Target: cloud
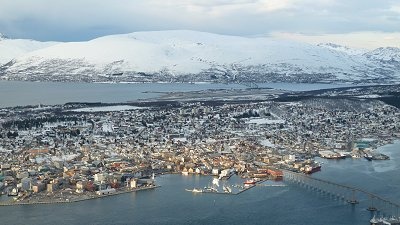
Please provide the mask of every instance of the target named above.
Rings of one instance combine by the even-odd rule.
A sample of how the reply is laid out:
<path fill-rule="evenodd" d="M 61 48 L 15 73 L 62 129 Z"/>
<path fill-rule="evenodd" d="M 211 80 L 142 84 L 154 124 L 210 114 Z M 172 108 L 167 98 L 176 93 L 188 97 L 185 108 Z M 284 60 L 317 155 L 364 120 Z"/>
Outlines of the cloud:
<path fill-rule="evenodd" d="M 71 0 L 65 1 L 43 0 L 0 0 L 0 32 L 12 37 L 29 38 L 44 40 L 62 40 L 66 41 L 85 40 L 108 34 L 123 33 L 138 31 L 175 29 L 187 29 L 244 36 L 277 32 L 318 34 L 332 34 L 362 32 L 383 32 L 388 33 L 398 31 L 399 17 L 399 6 L 396 0 L 316 0 L 156 0 Z"/>
<path fill-rule="evenodd" d="M 400 14 L 400 5 L 393 5 L 390 7 L 390 11 Z"/>

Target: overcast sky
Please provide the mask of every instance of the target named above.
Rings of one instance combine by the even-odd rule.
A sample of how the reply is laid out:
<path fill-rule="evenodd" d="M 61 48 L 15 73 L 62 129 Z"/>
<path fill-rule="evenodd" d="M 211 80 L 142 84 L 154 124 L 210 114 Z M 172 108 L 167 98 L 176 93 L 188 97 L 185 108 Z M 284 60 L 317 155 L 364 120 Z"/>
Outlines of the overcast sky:
<path fill-rule="evenodd" d="M 233 35 L 247 36 L 266 35 L 284 38 L 297 39 L 310 42 L 318 42 L 332 39 L 337 43 L 344 43 L 351 46 L 370 48 L 382 45 L 389 46 L 400 46 L 400 0 L 64 0 L 0 0 L 0 32 L 13 38 L 28 38 L 45 41 L 49 40 L 60 41 L 78 41 L 87 40 L 106 35 L 139 31 L 182 29 L 186 29 Z"/>

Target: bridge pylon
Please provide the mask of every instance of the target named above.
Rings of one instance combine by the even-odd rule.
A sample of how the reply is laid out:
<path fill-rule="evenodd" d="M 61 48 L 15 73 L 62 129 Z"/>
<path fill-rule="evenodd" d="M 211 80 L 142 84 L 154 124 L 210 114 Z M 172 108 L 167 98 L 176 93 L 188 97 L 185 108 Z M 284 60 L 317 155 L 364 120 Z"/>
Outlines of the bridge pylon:
<path fill-rule="evenodd" d="M 374 205 L 374 196 L 370 195 L 369 196 L 370 204 L 367 209 L 369 211 L 377 211 L 377 209 Z"/>
<path fill-rule="evenodd" d="M 355 190 L 352 190 L 352 196 L 350 200 L 348 200 L 348 203 L 352 204 L 355 205 L 353 204 L 358 204 L 359 203 L 356 198 L 355 195 Z"/>
<path fill-rule="evenodd" d="M 345 201 L 345 202 L 354 206 L 358 203 L 365 205 L 366 209 L 372 212 L 376 212 L 380 215 L 388 217 L 392 216 L 400 219 L 400 204 L 395 203 L 389 200 L 367 191 L 358 188 L 329 181 L 313 177 L 307 175 L 286 170 L 283 170 L 284 176 L 284 180 L 300 186 L 324 196 L 328 196 L 336 200 Z M 360 202 L 357 200 L 363 200 L 365 196 L 369 200 L 364 203 L 364 201 Z"/>

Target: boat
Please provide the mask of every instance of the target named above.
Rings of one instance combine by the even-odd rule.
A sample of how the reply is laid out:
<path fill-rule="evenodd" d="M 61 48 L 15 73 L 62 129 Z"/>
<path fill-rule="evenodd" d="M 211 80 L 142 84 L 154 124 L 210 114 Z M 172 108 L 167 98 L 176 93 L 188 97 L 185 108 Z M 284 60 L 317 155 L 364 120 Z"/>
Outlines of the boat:
<path fill-rule="evenodd" d="M 204 191 L 202 189 L 192 188 L 194 189 L 189 190 L 191 189 L 184 189 L 187 191 L 195 193 L 201 193 Z"/>
<path fill-rule="evenodd" d="M 213 178 L 212 183 L 214 187 L 219 187 L 219 179 L 217 178 Z"/>
<path fill-rule="evenodd" d="M 225 186 L 224 184 L 223 189 L 225 193 L 232 193 L 232 189 L 228 186 Z"/>
<path fill-rule="evenodd" d="M 218 192 L 219 183 L 219 179 L 215 177 L 212 179 L 212 183 L 205 187 L 204 188 L 205 191 L 208 192 Z"/>
<path fill-rule="evenodd" d="M 281 170 L 275 169 L 268 169 L 267 171 L 272 177 L 277 178 L 283 177 L 283 172 Z"/>
<path fill-rule="evenodd" d="M 182 173 L 181 171 L 182 175 L 188 176 L 189 175 L 188 171 L 182 171 Z"/>
<path fill-rule="evenodd" d="M 305 166 L 304 173 L 308 174 L 312 174 L 313 173 L 321 170 L 321 165 L 317 164 L 319 165 L 310 166 L 310 165 Z"/>
<path fill-rule="evenodd" d="M 18 196 L 18 190 L 15 188 L 13 188 L 11 192 L 8 193 L 8 196 Z"/>
<path fill-rule="evenodd" d="M 366 154 L 365 153 L 364 158 L 368 160 L 368 161 L 372 161 L 373 157 L 372 155 Z"/>
<path fill-rule="evenodd" d="M 375 214 L 371 220 L 370 219 L 370 224 L 372 225 L 376 225 L 380 223 L 380 221 L 376 218 Z"/>
<path fill-rule="evenodd" d="M 256 180 L 252 179 L 251 179 L 244 181 L 244 184 L 247 185 L 255 185 L 256 184 Z"/>
<path fill-rule="evenodd" d="M 331 151 L 327 150 L 328 151 L 321 151 L 319 152 L 320 156 L 320 157 L 328 159 L 345 159 L 348 155 L 348 153 L 340 152 Z"/>
<path fill-rule="evenodd" d="M 210 192 L 218 192 L 218 189 L 214 187 L 205 187 L 205 189 L 204 187 L 205 191 Z"/>

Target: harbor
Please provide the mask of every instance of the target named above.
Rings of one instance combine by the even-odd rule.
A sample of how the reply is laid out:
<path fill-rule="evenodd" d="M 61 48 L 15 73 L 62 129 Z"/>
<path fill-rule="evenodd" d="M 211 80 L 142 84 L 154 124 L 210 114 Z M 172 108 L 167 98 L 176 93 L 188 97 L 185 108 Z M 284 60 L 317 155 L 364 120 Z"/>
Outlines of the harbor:
<path fill-rule="evenodd" d="M 231 175 L 228 177 L 233 179 L 222 180 L 215 177 L 210 177 L 211 181 L 208 185 L 203 188 L 196 187 L 192 189 L 185 188 L 185 191 L 191 192 L 194 194 L 204 193 L 207 194 L 217 194 L 234 195 L 238 195 L 253 188 L 257 186 L 260 187 L 284 187 L 288 186 L 280 181 L 276 181 L 271 179 L 264 178 L 264 179 L 251 178 L 253 179 L 244 179 L 236 175 Z M 197 175 L 192 175 L 195 176 Z"/>
<path fill-rule="evenodd" d="M 212 183 L 213 176 L 194 175 L 166 174 L 164 175 L 156 176 L 156 183 L 162 187 L 151 191 L 135 192 L 78 202 L 71 204 L 63 204 L 16 205 L 12 207 L 3 207 L 0 214 L 4 223 L 13 224 L 12 221 L 34 225 L 69 224 L 73 221 L 88 224 L 128 224 L 134 221 L 138 225 L 177 224 L 263 224 L 258 221 L 272 220 L 271 224 L 308 224 L 312 225 L 329 224 L 344 224 L 367 225 L 373 216 L 365 207 L 357 206 L 353 210 L 351 205 L 343 201 L 335 201 L 328 195 L 318 192 L 316 193 L 295 185 L 289 185 L 281 181 L 267 180 L 238 195 L 193 193 L 185 191 L 185 189 L 202 188 Z M 400 181 L 396 178 L 389 180 L 398 165 L 394 160 L 394 167 L 387 168 L 384 172 L 365 174 L 367 170 L 363 166 L 369 167 L 373 165 L 367 161 L 345 159 L 340 161 L 324 160 L 324 169 L 312 175 L 325 179 L 332 177 L 344 177 L 345 181 L 352 180 L 355 186 L 362 186 L 368 184 L 379 192 L 398 197 L 398 192 L 392 191 L 391 187 Z M 242 185 L 246 179 L 235 175 L 227 181 L 232 185 L 238 184 Z M 388 179 L 387 185 L 383 186 L 379 184 L 378 174 L 384 179 Z M 114 212 L 101 214 L 95 217 L 87 216 L 94 212 Z M 287 185 L 286 187 L 263 187 L 270 184 L 279 185 Z M 378 171 L 383 161 L 373 167 Z M 317 212 L 304 217 L 304 212 Z M 52 216 L 57 215 L 74 215 L 73 219 L 68 216 Z M 347 173 L 350 169 L 354 171 L 354 175 Z M 158 216 L 148 217 L 149 213 Z M 366 177 L 372 177 L 367 183 Z M 342 215 L 339 217 L 332 217 L 332 215 Z M 392 158 L 396 159 L 396 157 L 388 153 Z M 224 181 L 220 180 L 221 187 Z M 119 210 L 114 210 L 117 205 Z M 52 214 L 47 213 L 50 209 Z M 29 214 L 30 219 L 26 219 Z"/>

